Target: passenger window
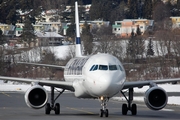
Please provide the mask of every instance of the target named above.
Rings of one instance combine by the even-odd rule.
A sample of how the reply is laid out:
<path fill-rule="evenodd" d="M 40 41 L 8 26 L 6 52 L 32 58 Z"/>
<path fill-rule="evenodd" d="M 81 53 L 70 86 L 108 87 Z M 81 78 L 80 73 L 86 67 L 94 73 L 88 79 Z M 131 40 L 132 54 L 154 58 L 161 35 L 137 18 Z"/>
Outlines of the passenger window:
<path fill-rule="evenodd" d="M 117 70 L 117 66 L 115 65 L 109 65 L 109 70 Z"/>
<path fill-rule="evenodd" d="M 108 70 L 108 66 L 106 65 L 99 65 L 99 70 Z"/>

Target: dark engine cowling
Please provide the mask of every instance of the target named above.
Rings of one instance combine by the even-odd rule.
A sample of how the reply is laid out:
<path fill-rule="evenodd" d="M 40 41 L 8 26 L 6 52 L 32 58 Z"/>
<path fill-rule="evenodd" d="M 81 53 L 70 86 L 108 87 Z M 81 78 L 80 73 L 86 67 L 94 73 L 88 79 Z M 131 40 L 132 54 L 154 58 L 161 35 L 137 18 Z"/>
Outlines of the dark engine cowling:
<path fill-rule="evenodd" d="M 165 90 L 163 88 L 159 87 L 155 86 L 157 87 L 152 87 L 146 91 L 144 100 L 148 108 L 152 109 L 153 110 L 159 110 L 165 107 L 167 104 L 168 99 L 167 94 Z"/>
<path fill-rule="evenodd" d="M 48 95 L 47 91 L 41 86 L 39 85 L 35 85 L 31 87 L 30 87 L 25 94 L 25 98 L 26 104 L 30 107 L 35 109 L 39 109 L 45 106 L 48 100 Z"/>

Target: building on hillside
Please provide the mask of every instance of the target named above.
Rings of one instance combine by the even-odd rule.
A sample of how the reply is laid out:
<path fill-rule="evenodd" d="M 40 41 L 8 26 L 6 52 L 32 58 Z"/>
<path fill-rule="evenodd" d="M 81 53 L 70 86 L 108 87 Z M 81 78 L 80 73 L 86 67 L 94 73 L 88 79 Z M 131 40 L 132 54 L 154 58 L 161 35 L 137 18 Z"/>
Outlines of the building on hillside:
<path fill-rule="evenodd" d="M 36 24 L 33 24 L 34 30 L 36 32 L 54 32 L 58 33 L 60 30 L 61 26 L 61 22 L 40 22 Z M 17 23 L 16 25 L 16 29 L 15 34 L 16 36 L 20 36 L 22 33 L 24 25 L 24 23 Z"/>
<path fill-rule="evenodd" d="M 168 3 L 169 2 L 173 5 L 177 4 L 177 0 L 162 0 L 164 3 Z"/>
<path fill-rule="evenodd" d="M 138 26 L 140 29 L 142 34 L 144 34 L 144 33 L 147 29 L 148 28 L 153 28 L 154 22 L 153 20 L 141 19 L 125 19 L 122 21 L 115 21 L 115 23 L 116 24 L 112 25 L 112 33 L 116 34 L 114 35 L 121 38 L 127 38 L 131 36 L 132 30 L 135 34 L 136 33 Z"/>
<path fill-rule="evenodd" d="M 88 25 L 90 25 L 90 30 L 94 29 L 98 29 L 103 26 L 104 26 L 108 27 L 110 22 L 109 21 L 97 20 L 93 20 L 95 21 L 80 21 L 80 33 L 82 33 L 82 30 L 84 26 L 85 22 L 87 22 Z"/>
<path fill-rule="evenodd" d="M 34 25 L 33 26 L 37 25 L 36 26 L 38 25 L 42 27 L 43 27 L 41 31 L 50 32 L 54 32 L 59 33 L 61 30 L 61 22 L 39 22 Z"/>
<path fill-rule="evenodd" d="M 180 28 L 180 16 L 176 16 L 178 17 L 170 17 L 170 18 L 172 22 L 172 29 L 179 28 Z"/>
<path fill-rule="evenodd" d="M 80 21 L 79 26 L 80 24 L 80 32 L 81 34 L 85 23 L 86 22 L 89 26 L 90 24 L 90 30 L 94 29 L 98 29 L 102 26 L 109 26 L 109 23 L 111 22 L 107 21 L 100 20 L 96 20 L 94 21 Z M 71 23 L 62 23 L 63 35 L 66 35 L 67 31 L 67 30 L 69 27 L 70 24 L 71 26 Z"/>
<path fill-rule="evenodd" d="M 19 37 L 20 36 L 21 36 L 23 30 L 24 24 L 25 23 L 16 23 L 15 36 Z M 39 31 L 37 32 L 44 31 L 44 27 L 45 26 L 36 24 L 34 25 L 33 23 L 34 31 Z"/>
<path fill-rule="evenodd" d="M 62 41 L 64 40 L 64 36 L 60 35 L 55 32 L 36 32 L 35 34 L 37 38 L 39 46 L 45 46 L 54 45 L 52 46 L 62 45 Z"/>
<path fill-rule="evenodd" d="M 23 30 L 24 24 L 25 23 L 16 23 L 15 36 L 17 36 L 17 37 L 21 36 Z"/>
<path fill-rule="evenodd" d="M 41 24 L 33 24 L 34 29 L 36 32 L 38 32 L 36 31 L 41 32 L 45 30 L 45 26 Z"/>
<path fill-rule="evenodd" d="M 14 34 L 15 26 L 14 25 L 2 24 L 0 22 L 0 29 L 1 29 L 3 33 L 2 34 L 6 36 L 12 37 Z"/>

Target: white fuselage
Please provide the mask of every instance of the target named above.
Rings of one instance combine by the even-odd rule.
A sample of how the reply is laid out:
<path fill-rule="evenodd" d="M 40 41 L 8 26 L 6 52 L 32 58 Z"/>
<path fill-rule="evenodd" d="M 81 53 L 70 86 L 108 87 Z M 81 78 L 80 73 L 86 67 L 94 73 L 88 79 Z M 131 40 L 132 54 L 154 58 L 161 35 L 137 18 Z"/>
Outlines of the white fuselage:
<path fill-rule="evenodd" d="M 105 97 L 109 98 L 116 94 L 123 88 L 124 82 L 126 78 L 125 71 L 122 65 L 119 60 L 115 57 L 111 55 L 107 54 L 97 54 L 92 56 L 84 57 L 77 57 L 70 60 L 67 64 L 64 72 L 64 76 L 66 81 L 71 81 L 73 82 L 73 86 L 75 89 L 74 93 L 76 97 L 83 98 L 90 98 Z"/>

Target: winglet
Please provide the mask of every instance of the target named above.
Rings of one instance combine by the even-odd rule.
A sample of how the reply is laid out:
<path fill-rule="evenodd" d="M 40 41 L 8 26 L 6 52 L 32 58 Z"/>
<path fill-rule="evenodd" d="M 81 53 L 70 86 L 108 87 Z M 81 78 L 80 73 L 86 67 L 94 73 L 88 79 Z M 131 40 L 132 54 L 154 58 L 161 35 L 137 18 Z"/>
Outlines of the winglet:
<path fill-rule="evenodd" d="M 76 52 L 75 50 L 76 54 L 76 57 L 78 57 L 82 56 L 81 49 L 81 45 L 80 34 L 79 23 L 79 19 L 78 8 L 78 4 L 76 0 L 75 5 L 75 16 L 76 30 L 76 47 L 75 45 L 76 49 Z"/>

